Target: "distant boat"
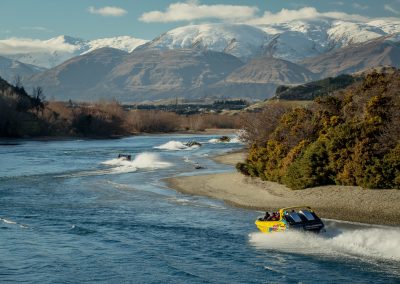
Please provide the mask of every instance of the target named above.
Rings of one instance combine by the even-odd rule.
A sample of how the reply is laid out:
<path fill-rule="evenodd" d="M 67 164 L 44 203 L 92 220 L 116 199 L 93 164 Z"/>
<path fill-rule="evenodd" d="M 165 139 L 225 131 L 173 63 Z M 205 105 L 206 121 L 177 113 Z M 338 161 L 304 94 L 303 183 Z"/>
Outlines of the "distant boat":
<path fill-rule="evenodd" d="M 203 145 L 199 142 L 195 141 L 189 141 L 184 144 L 184 145 L 188 147 L 191 147 L 196 146 L 200 147 Z"/>
<path fill-rule="evenodd" d="M 123 154 L 119 154 L 118 157 L 119 159 L 128 160 L 126 161 L 131 161 L 131 155 Z"/>
<path fill-rule="evenodd" d="M 201 164 L 195 163 L 194 166 L 195 169 L 205 169 L 206 167 L 199 165 Z"/>
<path fill-rule="evenodd" d="M 231 138 L 227 136 L 220 136 L 222 137 L 218 138 L 219 142 L 230 142 Z"/>

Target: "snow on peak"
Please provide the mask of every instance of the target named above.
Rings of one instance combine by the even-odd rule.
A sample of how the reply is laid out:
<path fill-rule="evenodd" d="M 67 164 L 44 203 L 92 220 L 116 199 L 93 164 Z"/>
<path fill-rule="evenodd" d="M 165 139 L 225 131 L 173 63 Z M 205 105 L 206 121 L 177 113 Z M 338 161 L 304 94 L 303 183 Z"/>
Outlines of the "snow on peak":
<path fill-rule="evenodd" d="M 139 46 L 162 49 L 198 48 L 200 50 L 209 50 L 229 53 L 245 61 L 263 55 L 268 55 L 278 58 L 296 62 L 300 61 L 308 57 L 316 56 L 336 48 L 344 47 L 351 44 L 365 42 L 383 36 L 398 35 L 390 37 L 390 41 L 399 41 L 400 25 L 400 20 L 379 19 L 366 22 L 333 19 L 325 17 L 316 19 L 288 20 L 287 22 L 271 23 L 259 25 L 219 23 L 182 26 L 169 31 L 149 42 L 128 36 L 122 36 L 92 40 L 85 40 L 63 35 L 47 40 L 12 38 L 0 40 L 0 54 L 19 61 L 48 68 L 53 67 L 70 58 L 104 47 L 116 48 L 130 53 Z"/>
<path fill-rule="evenodd" d="M 198 47 L 198 48 L 229 53 L 240 58 L 253 57 L 256 52 L 257 54 L 265 41 L 265 37 L 268 35 L 257 27 L 243 24 L 203 24 L 201 25 L 193 25 L 181 27 L 171 30 L 152 41 L 149 45 L 155 48 L 166 49 L 189 48 Z"/>
<path fill-rule="evenodd" d="M 139 39 L 129 36 L 117 36 L 119 37 L 105 38 L 93 40 L 88 42 L 89 49 L 83 53 L 86 53 L 92 51 L 99 48 L 106 47 L 110 47 L 122 50 L 127 52 L 131 52 L 137 47 L 144 44 L 149 41 L 143 39 Z"/>
<path fill-rule="evenodd" d="M 91 41 L 64 35 L 62 35 L 46 40 L 15 38 L 0 40 L 0 54 L 19 61 L 25 63 L 31 64 L 47 68 L 53 67 L 73 57 L 104 47 L 110 47 L 130 52 L 138 46 L 148 42 L 145 40 L 128 36 L 124 36 L 91 40 Z"/>
<path fill-rule="evenodd" d="M 343 47 L 350 44 L 363 42 L 386 35 L 400 32 L 400 21 L 375 20 L 368 23 L 345 21 L 327 18 L 314 19 L 294 20 L 285 22 L 265 24 L 256 26 L 244 24 L 210 24 L 192 25 L 176 28 L 165 33 L 148 44 L 149 47 L 165 49 L 190 48 L 194 47 L 226 52 L 238 57 L 245 61 L 258 56 L 266 54 L 291 61 L 299 61 L 307 57 L 316 56 L 335 48 Z"/>

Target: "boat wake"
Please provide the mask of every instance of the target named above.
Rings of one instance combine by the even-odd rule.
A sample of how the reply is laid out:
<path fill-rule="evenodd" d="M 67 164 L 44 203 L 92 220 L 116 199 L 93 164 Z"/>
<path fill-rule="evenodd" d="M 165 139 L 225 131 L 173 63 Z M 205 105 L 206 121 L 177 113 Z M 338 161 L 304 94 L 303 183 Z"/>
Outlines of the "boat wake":
<path fill-rule="evenodd" d="M 14 221 L 8 219 L 2 218 L 0 218 L 0 222 L 1 220 L 4 224 L 11 225 L 16 225 L 20 227 L 21 228 L 27 228 L 27 226 L 22 224 L 20 224 Z"/>
<path fill-rule="evenodd" d="M 235 143 L 235 144 L 239 143 L 243 143 L 238 137 L 234 137 L 232 138 L 228 141 L 222 141 L 218 138 L 214 138 L 207 141 L 210 143 L 215 144 L 219 143 L 226 144 L 224 143 L 229 144 Z"/>
<path fill-rule="evenodd" d="M 157 169 L 167 168 L 173 165 L 172 163 L 166 162 L 161 160 L 158 154 L 145 152 L 136 156 L 134 160 L 131 161 L 121 158 L 112 159 L 101 163 L 105 165 L 112 166 L 114 167 L 110 169 L 110 173 L 123 173 L 134 172 L 140 169 L 152 169 L 150 170 Z"/>
<path fill-rule="evenodd" d="M 154 147 L 154 148 L 164 150 L 172 151 L 187 150 L 191 150 L 199 148 L 199 146 L 197 145 L 189 146 L 185 145 L 185 143 L 179 141 L 175 141 L 173 140 L 159 146 Z"/>
<path fill-rule="evenodd" d="M 126 173 L 135 172 L 139 170 L 147 170 L 162 169 L 170 167 L 174 164 L 173 163 L 162 161 L 158 154 L 145 152 L 136 156 L 134 160 L 130 161 L 123 158 L 117 158 L 105 161 L 100 164 L 108 166 L 108 168 L 95 170 L 82 171 L 69 174 L 56 176 L 56 177 L 61 178 L 67 178 L 97 176 L 101 175 L 114 174 Z"/>
<path fill-rule="evenodd" d="M 253 233 L 249 234 L 249 242 L 255 247 L 259 249 L 282 251 L 290 253 L 309 254 L 328 256 L 336 256 L 355 257 L 363 259 L 379 259 L 400 262 L 400 231 L 398 228 L 386 227 L 360 226 L 352 229 L 327 228 L 327 233 L 317 235 L 308 233 L 298 232 L 277 233 L 273 234 Z"/>

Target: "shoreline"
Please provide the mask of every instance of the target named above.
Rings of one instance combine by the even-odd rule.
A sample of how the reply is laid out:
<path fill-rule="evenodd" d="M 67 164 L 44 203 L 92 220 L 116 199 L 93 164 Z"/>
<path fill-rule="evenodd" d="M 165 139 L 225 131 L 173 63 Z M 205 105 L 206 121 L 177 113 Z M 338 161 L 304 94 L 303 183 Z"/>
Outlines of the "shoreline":
<path fill-rule="evenodd" d="M 301 206 L 306 205 L 310 206 L 323 218 L 362 223 L 395 226 L 400 224 L 400 210 L 395 210 L 400 207 L 400 190 L 396 189 L 372 190 L 354 186 L 341 186 L 333 185 L 310 188 L 302 190 L 291 190 L 284 185 L 273 182 L 263 181 L 259 179 L 245 176 L 237 172 L 231 173 L 212 174 L 195 176 L 175 177 L 164 179 L 168 187 L 184 194 L 205 196 L 221 200 L 233 206 L 253 210 L 274 211 L 280 208 L 292 206 Z M 216 162 L 233 165 L 244 159 L 246 153 L 242 150 L 218 156 L 211 158 Z"/>
<path fill-rule="evenodd" d="M 171 132 L 167 133 L 166 132 L 158 133 L 133 133 L 129 135 L 120 135 L 99 137 L 93 136 L 94 137 L 84 136 L 46 136 L 24 137 L 0 137 L 0 145 L 2 141 L 39 141 L 43 142 L 54 141 L 60 141 L 83 140 L 116 140 L 125 138 L 130 137 L 139 136 L 143 136 L 158 135 L 156 136 L 165 135 L 225 135 L 232 135 L 236 133 L 239 129 L 224 129 L 210 128 L 203 131 L 191 131 L 193 130 Z"/>

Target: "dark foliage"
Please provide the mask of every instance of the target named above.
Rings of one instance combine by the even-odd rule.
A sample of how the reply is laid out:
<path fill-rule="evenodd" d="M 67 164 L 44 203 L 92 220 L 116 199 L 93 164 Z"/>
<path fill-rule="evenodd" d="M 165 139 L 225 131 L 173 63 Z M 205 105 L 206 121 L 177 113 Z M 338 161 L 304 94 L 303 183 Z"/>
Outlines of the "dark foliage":
<path fill-rule="evenodd" d="M 60 102 L 46 102 L 42 88 L 38 87 L 34 88 L 31 95 L 27 94 L 18 79 L 14 86 L 0 78 L 0 137 L 64 136 L 105 137 L 112 137 L 144 132 L 151 133 L 162 133 L 186 130 L 203 130 L 207 128 L 239 128 L 241 124 L 240 117 L 222 114 L 204 114 L 182 115 L 164 110 L 125 110 L 118 102 L 101 102 L 93 104 L 77 103 L 70 101 L 66 103 Z M 242 108 L 245 101 L 239 100 L 237 101 L 221 101 L 214 103 L 221 109 L 228 106 Z"/>
<path fill-rule="evenodd" d="M 259 115 L 253 123 L 262 129 L 258 136 L 253 127 L 245 127 L 250 134 L 247 138 L 251 148 L 246 163 L 238 164 L 237 169 L 245 174 L 283 183 L 294 189 L 298 189 L 330 184 L 357 185 L 368 188 L 400 188 L 400 70 L 389 73 L 381 73 L 373 72 L 367 75 L 362 81 L 356 82 L 345 89 L 337 92 L 330 96 L 318 97 L 310 107 L 287 109 L 277 115 L 270 111 L 273 118 Z"/>
<path fill-rule="evenodd" d="M 333 78 L 328 78 L 321 80 L 297 86 L 292 87 L 288 86 L 278 86 L 274 97 L 275 99 L 292 100 L 313 100 L 317 98 L 317 97 L 326 96 L 338 90 L 343 89 L 354 83 L 355 81 L 360 80 L 360 77 L 357 77 L 349 75 L 340 75 Z"/>

